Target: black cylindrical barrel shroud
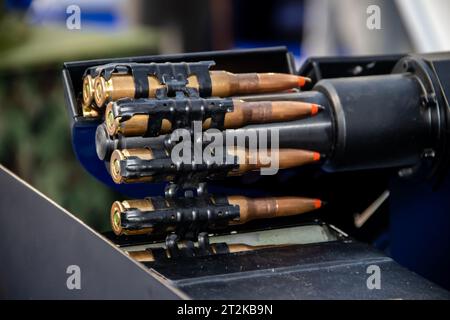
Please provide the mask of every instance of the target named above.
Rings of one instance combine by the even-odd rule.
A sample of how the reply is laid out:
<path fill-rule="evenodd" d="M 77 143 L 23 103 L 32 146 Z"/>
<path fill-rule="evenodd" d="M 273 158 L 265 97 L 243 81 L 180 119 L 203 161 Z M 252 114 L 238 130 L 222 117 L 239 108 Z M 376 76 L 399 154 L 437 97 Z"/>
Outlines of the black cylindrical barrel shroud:
<path fill-rule="evenodd" d="M 332 106 L 334 127 L 334 148 L 323 168 L 329 171 L 340 171 L 378 168 L 415 166 L 419 163 L 425 149 L 432 145 L 430 110 L 421 105 L 423 91 L 418 78 L 410 74 L 392 74 L 390 75 L 331 79 L 319 81 L 313 89 L 320 92 L 327 96 Z"/>

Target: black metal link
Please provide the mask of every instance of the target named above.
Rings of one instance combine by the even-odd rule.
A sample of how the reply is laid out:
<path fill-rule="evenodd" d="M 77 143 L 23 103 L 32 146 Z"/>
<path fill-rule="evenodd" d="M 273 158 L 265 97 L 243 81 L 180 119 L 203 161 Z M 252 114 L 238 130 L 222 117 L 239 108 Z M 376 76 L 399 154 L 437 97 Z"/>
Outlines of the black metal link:
<path fill-rule="evenodd" d="M 144 137 L 157 136 L 160 134 L 162 119 L 166 119 L 171 122 L 173 130 L 180 128 L 190 128 L 195 120 L 202 122 L 209 118 L 211 119 L 211 127 L 221 129 L 223 129 L 225 114 L 234 110 L 233 105 L 233 101 L 230 99 L 210 98 L 206 99 L 202 98 L 189 98 L 183 97 L 181 98 L 151 99 L 122 99 L 117 101 L 113 104 L 112 111 L 115 118 L 120 117 L 120 122 L 124 122 L 136 115 L 150 115 L 147 126 L 147 132 L 143 135 Z"/>
<path fill-rule="evenodd" d="M 227 154 L 224 153 L 222 163 L 193 163 L 192 158 L 190 163 L 174 163 L 170 157 L 168 157 L 146 160 L 133 156 L 119 161 L 121 176 L 126 179 L 131 179 L 149 177 L 154 177 L 153 181 L 166 181 L 166 177 L 170 176 L 174 176 L 180 179 L 185 175 L 185 178 L 199 180 L 199 178 L 204 178 L 215 179 L 226 176 L 227 173 L 239 167 L 238 158 L 234 156 L 232 162 L 227 161 Z"/>
<path fill-rule="evenodd" d="M 200 96 L 207 97 L 211 96 L 212 88 L 211 80 L 208 69 L 216 63 L 213 61 L 200 61 L 202 62 L 180 63 L 113 63 L 89 68 L 85 71 L 85 75 L 89 74 L 94 77 L 100 75 L 109 80 L 113 74 L 128 74 L 133 76 L 136 90 L 135 94 L 135 98 L 148 97 L 148 76 L 154 76 L 163 84 L 167 86 L 166 96 L 172 96 L 177 91 L 181 90 L 186 87 L 188 76 L 196 75 L 199 86 L 199 92 Z"/>
<path fill-rule="evenodd" d="M 218 229 L 226 227 L 230 221 L 239 218 L 240 212 L 239 206 L 232 205 L 223 200 L 217 201 L 217 197 L 175 198 L 170 199 L 159 197 L 150 198 L 155 209 L 152 211 L 142 211 L 136 208 L 130 208 L 121 213 L 121 226 L 128 230 L 137 230 L 147 228 L 152 228 L 152 233 L 165 233 L 169 230 L 173 231 L 182 238 L 191 238 L 195 237 L 201 232 L 210 229 Z"/>

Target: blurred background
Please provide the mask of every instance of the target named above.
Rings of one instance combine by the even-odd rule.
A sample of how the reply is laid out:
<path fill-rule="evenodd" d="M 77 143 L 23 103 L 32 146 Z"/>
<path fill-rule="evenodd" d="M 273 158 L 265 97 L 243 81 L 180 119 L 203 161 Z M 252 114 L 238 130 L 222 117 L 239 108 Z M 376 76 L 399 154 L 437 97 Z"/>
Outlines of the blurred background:
<path fill-rule="evenodd" d="M 113 57 L 284 45 L 294 54 L 298 67 L 307 56 L 380 54 L 450 50 L 450 21 L 446 16 L 450 10 L 450 0 L 262 0 L 258 1 L 216 0 L 195 0 L 191 1 L 159 0 L 101 0 L 97 1 L 83 0 L 8 0 L 1 3 L 0 14 L 0 163 L 98 230 L 108 230 L 108 205 L 119 197 L 84 171 L 72 152 L 68 118 L 65 108 L 61 76 L 62 62 L 66 61 Z"/>

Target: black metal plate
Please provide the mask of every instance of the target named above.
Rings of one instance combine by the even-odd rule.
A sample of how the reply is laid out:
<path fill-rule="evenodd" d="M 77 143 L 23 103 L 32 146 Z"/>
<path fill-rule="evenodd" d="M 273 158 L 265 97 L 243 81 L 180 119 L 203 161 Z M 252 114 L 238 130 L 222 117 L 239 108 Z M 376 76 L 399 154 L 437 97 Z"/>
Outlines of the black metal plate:
<path fill-rule="evenodd" d="M 273 248 L 255 251 L 199 258 L 147 264 L 163 275 L 174 280 L 174 284 L 195 299 L 450 299 L 450 293 L 400 266 L 390 258 L 364 244 L 348 241 L 335 241 L 326 243 Z M 381 289 L 368 289 L 367 280 L 369 275 L 366 268 L 371 265 L 380 267 Z"/>
<path fill-rule="evenodd" d="M 63 209 L 0 166 L 0 259 L 1 263 L 0 282 L 0 299 L 179 299 L 183 294 L 178 294 L 169 285 L 158 280 L 132 260 L 116 249 L 101 236 Z M 78 265 L 81 272 L 81 289 L 69 290 L 66 283 L 69 276 L 66 272 L 69 265 Z"/>

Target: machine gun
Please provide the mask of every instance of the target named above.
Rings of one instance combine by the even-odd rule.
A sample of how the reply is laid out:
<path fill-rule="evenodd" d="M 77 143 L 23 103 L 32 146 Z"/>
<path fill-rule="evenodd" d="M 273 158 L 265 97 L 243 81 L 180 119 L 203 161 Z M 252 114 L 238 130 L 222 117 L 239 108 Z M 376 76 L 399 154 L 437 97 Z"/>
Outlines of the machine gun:
<path fill-rule="evenodd" d="M 110 62 L 106 65 L 89 67 L 85 72 L 86 101 L 79 103 L 82 109 L 87 101 L 103 123 L 97 126 L 96 143 L 98 157 L 104 162 L 115 182 L 123 183 L 126 190 L 132 190 L 130 182 L 146 182 L 170 181 L 168 189 L 183 189 L 183 185 L 200 185 L 228 179 L 233 171 L 243 175 L 247 170 L 238 171 L 236 162 L 222 166 L 178 165 L 169 157 L 175 144 L 170 138 L 171 133 L 179 129 L 192 130 L 192 122 L 199 121 L 203 130 L 211 128 L 220 130 L 223 135 L 232 128 L 239 137 L 253 131 L 257 135 L 267 129 L 279 131 L 279 151 L 288 150 L 309 153 L 308 163 L 314 164 L 313 171 L 320 167 L 327 172 L 339 172 L 388 168 L 397 171 L 399 176 L 412 179 L 430 178 L 436 186 L 448 170 L 449 149 L 447 137 L 449 118 L 445 91 L 448 85 L 443 76 L 447 69 L 448 56 L 444 55 L 409 55 L 368 60 L 378 63 L 375 68 L 366 70 L 364 76 L 348 73 L 350 67 L 365 59 L 339 63 L 325 70 L 332 73 L 323 76 L 309 63 L 302 69 L 296 85 L 277 80 L 286 84 L 276 89 L 258 89 L 235 91 L 225 90 L 226 85 L 213 88 L 217 83 L 232 83 L 229 73 L 209 70 L 213 63 L 196 62 L 146 63 Z M 102 99 L 95 103 L 96 84 Z M 258 153 L 258 149 L 245 149 L 244 153 Z M 168 192 L 169 199 L 175 197 L 176 192 Z M 248 84 L 250 78 L 246 76 L 240 79 Z M 185 70 L 177 74 L 173 73 L 173 69 Z M 276 111 L 269 115 L 266 110 Z M 299 160 L 292 154 L 289 158 Z M 303 90 L 288 90 L 299 87 Z M 237 93 L 246 95 L 232 96 Z M 255 74 L 264 74 L 259 70 Z"/>

